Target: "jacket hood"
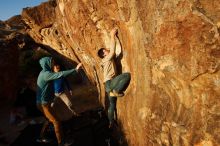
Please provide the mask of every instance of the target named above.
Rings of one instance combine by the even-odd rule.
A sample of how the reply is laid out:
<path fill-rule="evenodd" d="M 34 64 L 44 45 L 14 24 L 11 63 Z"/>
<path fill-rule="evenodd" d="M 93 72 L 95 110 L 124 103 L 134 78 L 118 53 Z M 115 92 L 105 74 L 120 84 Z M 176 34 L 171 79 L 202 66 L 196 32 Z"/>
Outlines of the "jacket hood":
<path fill-rule="evenodd" d="M 41 58 L 39 62 L 41 66 L 44 71 L 51 71 L 52 69 L 51 65 L 52 67 L 51 63 L 52 65 L 52 57 L 44 57 L 42 58 Z"/>

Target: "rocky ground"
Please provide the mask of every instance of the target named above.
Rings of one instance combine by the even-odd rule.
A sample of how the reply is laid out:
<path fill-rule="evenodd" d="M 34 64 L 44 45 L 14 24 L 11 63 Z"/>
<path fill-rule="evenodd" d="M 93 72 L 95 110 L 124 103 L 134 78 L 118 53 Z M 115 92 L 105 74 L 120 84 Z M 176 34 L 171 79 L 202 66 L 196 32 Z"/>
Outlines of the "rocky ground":
<path fill-rule="evenodd" d="M 0 130 L 0 145 L 3 146 L 7 146 L 14 142 L 21 135 L 26 131 L 23 129 L 29 129 L 26 127 L 32 127 L 29 125 L 33 125 L 31 126 L 36 129 L 35 133 L 34 134 L 35 136 L 34 139 L 38 133 L 40 129 L 39 124 L 43 122 L 44 118 L 40 116 L 41 117 L 33 117 L 35 118 L 26 117 L 20 121 L 14 124 L 10 124 L 10 113 L 13 107 L 13 102 L 9 102 L 11 103 L 6 103 L 3 105 L 1 105 L 0 112 L 0 117 L 1 115 L 0 122 L 1 123 Z M 96 97 L 97 95 L 96 90 L 87 86 L 81 84 L 79 85 L 75 85 L 72 87 L 73 91 L 73 96 L 71 97 L 72 101 L 77 113 L 83 113 L 81 114 L 83 115 L 78 118 L 78 123 L 74 125 L 69 124 L 70 126 L 79 127 L 83 126 L 83 122 L 82 121 L 86 124 L 91 124 L 92 120 L 92 119 L 89 118 L 89 113 L 93 110 L 100 108 L 100 105 Z M 63 120 L 71 120 L 72 115 L 71 114 L 71 113 L 62 102 L 63 101 L 57 101 L 57 107 L 54 108 L 57 113 L 58 116 Z M 80 120 L 80 118 L 84 119 L 84 120 Z M 84 92 L 84 94 L 80 93 Z M 38 124 L 36 126 L 32 126 Z M 67 128 L 68 130 L 68 126 L 66 126 Z M 33 141 L 33 137 L 29 137 L 32 138 Z M 107 124 L 106 122 L 103 123 Z M 88 121 L 86 119 L 87 117 Z M 29 133 L 30 134 L 33 132 Z"/>

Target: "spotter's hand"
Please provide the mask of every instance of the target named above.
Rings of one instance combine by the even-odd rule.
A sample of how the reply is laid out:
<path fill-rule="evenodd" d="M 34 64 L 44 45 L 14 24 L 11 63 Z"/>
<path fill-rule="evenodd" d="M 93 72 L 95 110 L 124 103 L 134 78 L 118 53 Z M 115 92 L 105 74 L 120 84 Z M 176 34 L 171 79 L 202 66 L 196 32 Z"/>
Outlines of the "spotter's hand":
<path fill-rule="evenodd" d="M 82 63 L 79 63 L 76 67 L 77 72 L 82 66 Z"/>

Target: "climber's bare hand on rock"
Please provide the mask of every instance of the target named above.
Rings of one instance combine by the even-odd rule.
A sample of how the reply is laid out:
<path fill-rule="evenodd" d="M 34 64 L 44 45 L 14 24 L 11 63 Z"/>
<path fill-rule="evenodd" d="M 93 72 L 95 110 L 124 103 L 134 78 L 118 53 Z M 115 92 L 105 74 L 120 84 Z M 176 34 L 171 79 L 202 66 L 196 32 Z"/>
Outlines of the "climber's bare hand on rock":
<path fill-rule="evenodd" d="M 116 27 L 112 29 L 111 32 L 111 36 L 115 36 L 118 31 L 118 27 Z"/>

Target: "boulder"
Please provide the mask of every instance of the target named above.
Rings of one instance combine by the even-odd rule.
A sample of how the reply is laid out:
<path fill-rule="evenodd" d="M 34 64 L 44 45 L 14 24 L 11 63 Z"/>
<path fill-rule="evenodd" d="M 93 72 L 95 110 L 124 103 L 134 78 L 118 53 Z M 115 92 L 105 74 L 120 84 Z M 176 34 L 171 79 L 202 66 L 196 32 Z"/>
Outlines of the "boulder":
<path fill-rule="evenodd" d="M 87 0 L 52 0 L 35 7 L 23 9 L 22 18 L 28 26 L 27 30 L 30 36 L 37 42 L 51 47 L 59 53 L 76 62 L 82 62 L 84 67 L 84 71 L 94 86 L 96 86 L 99 93 L 99 100 L 105 107 L 105 95 L 102 72 L 100 65 L 100 60 L 97 56 L 97 52 L 100 47 L 109 47 L 110 39 L 109 33 L 113 27 L 118 26 L 119 28 L 118 38 L 122 48 L 121 58 L 118 58 L 117 63 L 120 72 L 131 72 L 131 82 L 123 98 L 118 99 L 117 107 L 119 123 L 128 145 L 145 146 L 168 146 L 172 145 L 179 146 L 204 145 L 205 142 L 211 145 L 220 145 L 220 66 L 220 39 L 219 35 L 220 21 L 219 0 L 196 0 L 192 1 L 188 0 L 169 0 L 165 1 L 155 0 L 99 0 L 95 1 Z"/>

